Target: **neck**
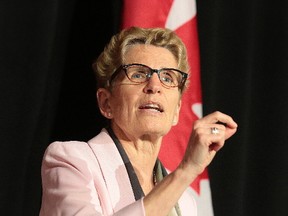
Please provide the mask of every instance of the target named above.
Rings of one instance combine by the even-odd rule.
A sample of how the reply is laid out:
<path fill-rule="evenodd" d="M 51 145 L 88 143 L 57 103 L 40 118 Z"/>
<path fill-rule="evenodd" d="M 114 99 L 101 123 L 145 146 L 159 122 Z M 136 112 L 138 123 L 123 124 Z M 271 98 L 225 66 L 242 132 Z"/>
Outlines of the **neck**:
<path fill-rule="evenodd" d="M 118 130 L 114 130 L 114 128 L 112 128 L 116 136 L 121 144 L 127 155 L 134 169 L 140 184 L 144 193 L 146 194 L 150 192 L 154 186 L 154 182 L 153 171 L 160 149 L 161 145 L 162 137 L 157 139 L 152 140 L 150 136 L 143 135 L 140 137 L 130 136 Z"/>
<path fill-rule="evenodd" d="M 152 159 L 156 160 L 160 149 L 162 140 L 162 136 L 157 135 L 145 134 L 136 134 L 131 132 L 131 133 L 123 131 L 122 129 L 113 124 L 112 125 L 111 127 L 115 135 L 118 139 L 122 145 L 129 157 L 129 159 L 133 159 L 135 156 L 137 160 L 142 160 L 144 164 L 146 159 L 152 160 L 150 159 Z"/>

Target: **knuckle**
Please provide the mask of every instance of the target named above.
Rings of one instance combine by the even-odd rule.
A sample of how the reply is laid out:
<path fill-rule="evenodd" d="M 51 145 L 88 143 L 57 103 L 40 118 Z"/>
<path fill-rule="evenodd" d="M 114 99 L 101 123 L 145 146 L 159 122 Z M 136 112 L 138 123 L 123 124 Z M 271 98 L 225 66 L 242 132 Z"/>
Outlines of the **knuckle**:
<path fill-rule="evenodd" d="M 196 120 L 195 120 L 193 124 L 193 128 L 196 130 L 199 126 L 200 124 L 200 120 L 198 119 Z"/>

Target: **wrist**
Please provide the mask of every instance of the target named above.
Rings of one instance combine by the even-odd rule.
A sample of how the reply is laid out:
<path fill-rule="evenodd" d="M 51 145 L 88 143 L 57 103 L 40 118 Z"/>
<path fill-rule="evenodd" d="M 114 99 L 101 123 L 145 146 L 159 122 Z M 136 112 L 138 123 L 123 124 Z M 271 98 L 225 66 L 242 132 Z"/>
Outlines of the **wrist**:
<path fill-rule="evenodd" d="M 199 174 L 197 171 L 196 173 L 194 169 L 186 169 L 184 166 L 180 165 L 175 170 L 173 173 L 176 179 L 181 182 L 181 184 L 188 186 L 196 179 Z"/>

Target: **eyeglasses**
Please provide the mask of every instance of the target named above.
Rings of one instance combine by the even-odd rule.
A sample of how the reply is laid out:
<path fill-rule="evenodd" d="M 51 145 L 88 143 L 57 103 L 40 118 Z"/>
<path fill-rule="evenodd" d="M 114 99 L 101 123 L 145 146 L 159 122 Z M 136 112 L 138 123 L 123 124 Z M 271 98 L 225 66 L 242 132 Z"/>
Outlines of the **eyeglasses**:
<path fill-rule="evenodd" d="M 134 64 L 121 65 L 114 73 L 111 77 L 110 80 L 110 84 L 111 84 L 114 78 L 123 70 L 125 73 L 127 77 L 131 82 L 140 84 L 146 82 L 152 77 L 153 73 L 157 73 L 159 79 L 162 84 L 167 87 L 179 87 L 181 90 L 187 80 L 188 74 L 181 71 L 177 69 L 171 68 L 169 68 L 153 69 L 147 66 L 142 64 L 138 64 L 134 63 Z"/>

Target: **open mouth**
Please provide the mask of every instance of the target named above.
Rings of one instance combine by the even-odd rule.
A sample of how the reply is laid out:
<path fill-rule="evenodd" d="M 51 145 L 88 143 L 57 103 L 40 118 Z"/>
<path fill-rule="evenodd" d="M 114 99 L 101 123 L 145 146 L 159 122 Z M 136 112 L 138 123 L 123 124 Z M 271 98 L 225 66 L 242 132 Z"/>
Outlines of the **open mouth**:
<path fill-rule="evenodd" d="M 142 105 L 138 108 L 141 109 L 149 109 L 157 111 L 162 113 L 164 111 L 160 104 L 154 103 L 147 103 L 149 104 Z"/>

